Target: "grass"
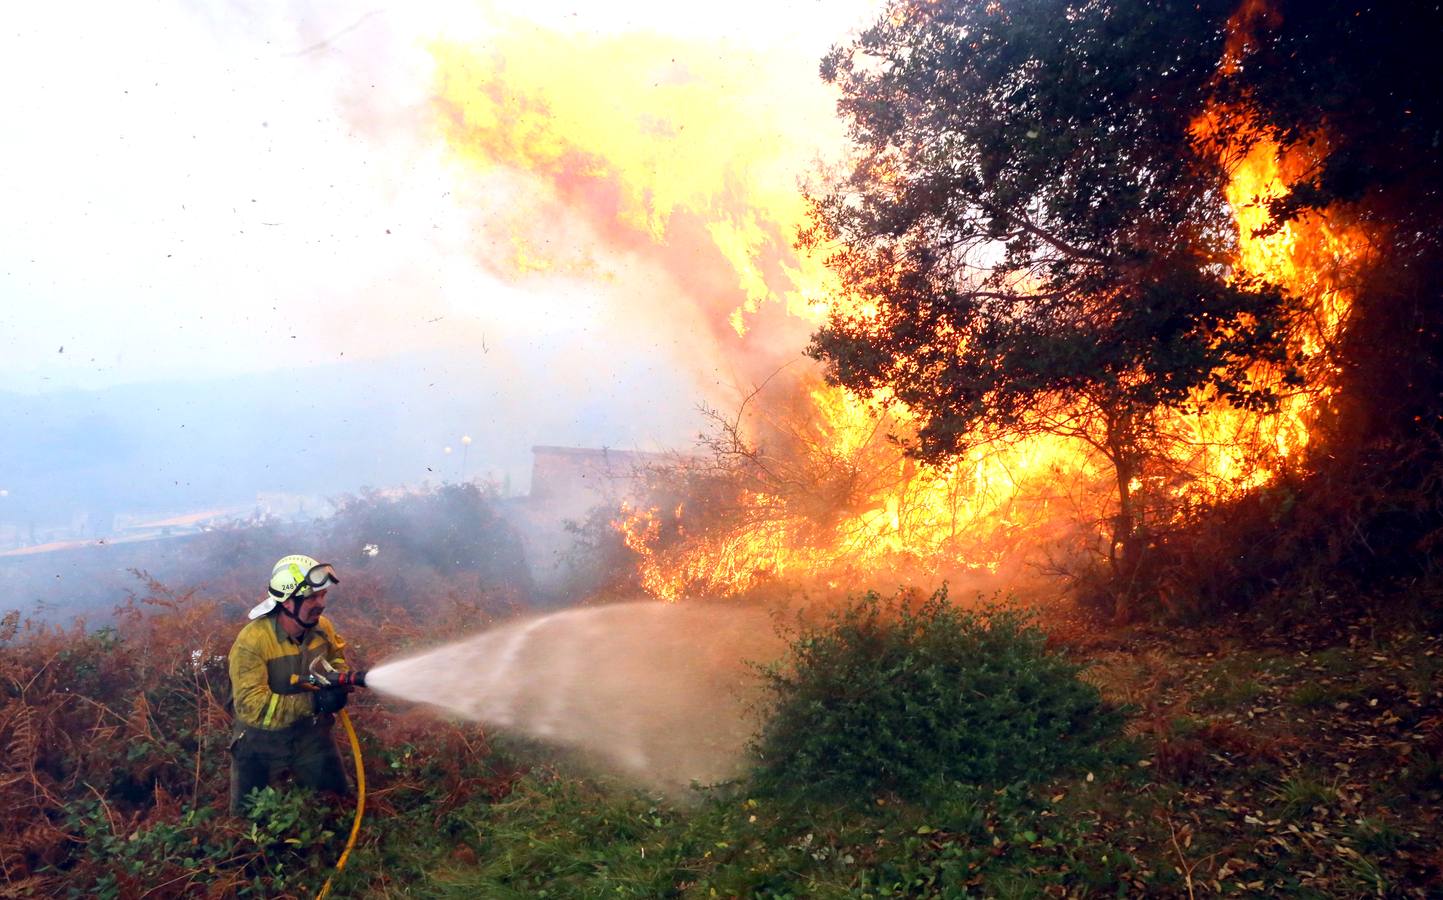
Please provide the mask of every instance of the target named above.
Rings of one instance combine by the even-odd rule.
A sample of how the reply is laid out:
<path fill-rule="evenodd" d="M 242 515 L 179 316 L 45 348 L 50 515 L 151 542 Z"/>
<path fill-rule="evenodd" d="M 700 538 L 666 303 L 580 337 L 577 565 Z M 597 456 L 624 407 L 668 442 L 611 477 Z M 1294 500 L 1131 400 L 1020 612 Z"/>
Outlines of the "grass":
<path fill-rule="evenodd" d="M 739 796 L 712 796 L 684 814 L 638 794 L 599 792 L 543 777 L 520 788 L 521 799 L 477 810 L 482 859 L 477 866 L 438 873 L 426 893 L 443 897 L 654 897 L 677 896 L 817 897 L 956 896 L 967 890 L 985 896 L 1034 895 L 1038 885 L 1050 884 L 1092 891 L 1111 887 L 1131 857 L 1110 842 L 1101 842 L 1052 802 L 1028 790 L 980 791 L 960 784 L 945 788 L 926 805 L 883 802 L 871 809 L 789 802 L 774 804 Z"/>
<path fill-rule="evenodd" d="M 1361 852 L 1370 856 L 1388 855 L 1397 851 L 1405 842 L 1406 838 L 1402 831 L 1386 820 L 1374 817 L 1365 817 L 1356 820 L 1352 827 L 1348 829 L 1347 838 Z"/>
<path fill-rule="evenodd" d="M 1165 896 L 1427 897 L 1443 886 L 1443 856 L 1437 849 L 1438 810 L 1443 807 L 1443 637 L 1418 629 L 1381 635 L 1375 622 L 1338 626 L 1335 647 L 1296 646 L 1288 635 L 1252 625 L 1196 636 L 1183 629 L 1054 635 L 1048 640 L 1110 704 L 1129 703 L 1126 736 L 1096 755 L 1012 781 L 933 777 L 899 790 L 885 782 L 831 800 L 805 790 L 765 795 L 756 782 L 725 785 L 670 799 L 583 774 L 562 755 L 549 758 L 524 742 L 494 743 L 478 734 L 448 731 L 433 719 L 393 720 L 390 733 L 375 731 L 380 709 L 359 717 L 374 805 L 334 896 L 511 897 L 840 898 L 1006 896 Z M 210 800 L 190 809 L 190 781 L 140 794 L 151 803 L 180 807 L 174 815 L 114 816 L 109 802 L 89 793 L 68 805 L 73 821 L 63 822 L 69 855 L 38 871 L 33 896 L 132 896 L 174 879 L 174 896 L 224 883 L 240 894 L 310 896 L 330 871 L 348 815 L 325 821 L 306 795 L 277 795 L 252 835 L 236 832 Z M 132 740 L 140 759 L 105 754 L 101 774 L 123 761 L 165 772 L 163 743 Z M 195 757 L 214 769 L 224 750 L 205 746 L 180 769 L 188 779 Z M 195 707 L 182 705 L 175 717 L 187 728 Z M 898 672 L 920 671 L 904 653 Z"/>
<path fill-rule="evenodd" d="M 1410 691 L 1421 694 L 1431 690 L 1443 679 L 1443 653 L 1436 653 L 1431 656 L 1418 657 L 1415 664 L 1408 671 L 1404 680 L 1405 687 Z"/>
<path fill-rule="evenodd" d="M 1312 655 L 1310 660 L 1311 666 L 1324 673 L 1331 675 L 1337 675 L 1354 670 L 1357 666 L 1353 652 L 1347 647 L 1331 647 Z"/>
<path fill-rule="evenodd" d="M 1269 794 L 1281 808 L 1281 814 L 1286 818 L 1297 818 L 1333 804 L 1338 798 L 1338 792 L 1336 788 L 1306 774 L 1298 773 L 1284 778 Z"/>
<path fill-rule="evenodd" d="M 1198 697 L 1198 707 L 1213 711 L 1246 706 L 1262 696 L 1266 691 L 1259 679 L 1265 668 L 1258 658 L 1249 655 L 1229 658 L 1216 664 L 1212 670 L 1212 684 Z"/>
<path fill-rule="evenodd" d="M 751 796 L 739 785 L 681 806 L 588 782 L 532 773 L 511 801 L 474 808 L 478 864 L 449 867 L 416 888 L 424 896 L 873 898 L 926 896 L 957 897 L 1266 895 L 1306 897 L 1429 896 L 1443 876 L 1431 839 L 1443 775 L 1436 755 L 1417 745 L 1403 766 L 1379 748 L 1407 741 L 1440 715 L 1437 681 L 1413 690 L 1443 646 L 1436 635 L 1396 636 L 1387 653 L 1349 648 L 1249 647 L 1254 636 L 1241 633 L 1214 656 L 1190 652 L 1181 633 L 1146 637 L 1123 649 L 1110 648 L 1083 674 L 1109 701 L 1134 701 L 1131 751 L 1032 785 L 983 787 L 947 781 L 910 800 L 880 792 L 863 805 Z"/>
<path fill-rule="evenodd" d="M 1336 693 L 1332 687 L 1314 682 L 1310 682 L 1295 690 L 1291 698 L 1292 702 L 1299 706 L 1310 709 L 1322 707 L 1331 703 Z"/>

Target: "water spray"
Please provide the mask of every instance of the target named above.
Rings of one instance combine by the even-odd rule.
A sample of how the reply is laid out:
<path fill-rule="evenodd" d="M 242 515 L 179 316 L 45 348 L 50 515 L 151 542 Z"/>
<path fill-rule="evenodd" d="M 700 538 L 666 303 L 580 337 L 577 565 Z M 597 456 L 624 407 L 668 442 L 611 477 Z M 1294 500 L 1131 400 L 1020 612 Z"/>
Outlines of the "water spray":
<path fill-rule="evenodd" d="M 711 784 L 736 776 L 753 729 L 748 712 L 756 700 L 761 683 L 748 662 L 767 662 L 783 650 L 769 615 L 759 608 L 735 604 L 668 604 L 646 601 L 573 608 L 511 622 L 443 646 L 373 667 L 366 677 L 373 691 L 577 752 L 581 761 L 685 799 L 692 783 Z"/>
<path fill-rule="evenodd" d="M 683 799 L 690 785 L 715 783 L 733 776 L 748 734 L 744 709 L 755 696 L 757 683 L 746 662 L 773 658 L 780 648 L 769 617 L 756 608 L 639 602 L 571 609 L 509 623 L 463 640 L 367 670 L 340 672 L 319 657 L 305 676 L 293 676 L 292 683 L 314 690 L 365 688 L 583 752 L 588 760 Z M 356 843 L 365 805 L 365 780 L 359 741 L 344 708 L 338 714 L 352 748 L 358 794 L 355 817 L 345 849 L 316 899 L 325 900 Z M 455 679 L 456 671 L 469 671 L 469 678 Z"/>

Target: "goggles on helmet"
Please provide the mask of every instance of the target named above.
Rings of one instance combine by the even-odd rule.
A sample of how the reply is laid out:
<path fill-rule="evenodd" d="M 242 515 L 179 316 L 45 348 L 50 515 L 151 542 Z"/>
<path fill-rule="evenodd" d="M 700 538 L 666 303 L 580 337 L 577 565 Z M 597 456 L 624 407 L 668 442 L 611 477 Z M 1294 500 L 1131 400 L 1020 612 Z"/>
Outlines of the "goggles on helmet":
<path fill-rule="evenodd" d="M 314 590 L 320 590 L 333 583 L 338 584 L 339 580 L 332 565 L 328 563 L 319 563 L 307 572 L 304 583 Z"/>
<path fill-rule="evenodd" d="M 302 579 L 298 581 L 293 589 L 281 599 L 283 603 L 299 596 L 308 596 L 318 591 L 326 589 L 328 585 L 340 583 L 332 565 L 328 563 L 318 563 L 307 571 Z M 282 596 L 272 588 L 271 593 L 276 596 Z"/>

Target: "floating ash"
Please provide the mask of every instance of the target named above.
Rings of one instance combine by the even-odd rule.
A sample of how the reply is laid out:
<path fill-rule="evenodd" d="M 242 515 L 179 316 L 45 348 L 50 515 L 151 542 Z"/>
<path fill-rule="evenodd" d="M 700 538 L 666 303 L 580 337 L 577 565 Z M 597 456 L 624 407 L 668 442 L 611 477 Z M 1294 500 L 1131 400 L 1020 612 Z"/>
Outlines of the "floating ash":
<path fill-rule="evenodd" d="M 410 658 L 378 666 L 367 674 L 369 688 L 511 731 L 580 750 L 588 757 L 656 789 L 677 790 L 696 782 L 714 783 L 738 774 L 745 743 L 756 728 L 748 714 L 762 686 L 749 662 L 767 662 L 780 656 L 785 646 L 763 610 L 735 606 L 639 602 L 568 610 L 512 624 Z"/>

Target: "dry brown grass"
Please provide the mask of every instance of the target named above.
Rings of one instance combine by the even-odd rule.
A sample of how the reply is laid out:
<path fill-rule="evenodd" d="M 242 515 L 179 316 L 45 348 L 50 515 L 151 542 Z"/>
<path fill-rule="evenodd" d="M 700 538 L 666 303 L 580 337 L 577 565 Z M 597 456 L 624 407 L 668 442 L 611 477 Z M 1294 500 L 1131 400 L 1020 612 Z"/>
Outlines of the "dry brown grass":
<path fill-rule="evenodd" d="M 226 816 L 231 718 L 225 705 L 228 694 L 227 653 L 251 600 L 176 593 L 148 580 L 143 595 L 120 607 L 114 628 L 91 632 L 82 621 L 65 626 L 40 624 L 11 613 L 0 622 L 0 810 L 0 895 L 56 892 L 65 884 L 88 885 L 105 874 L 85 843 L 106 833 L 122 840 L 146 828 L 180 821 L 184 811 L 210 807 L 218 813 L 195 836 L 195 841 L 239 845 L 249 823 Z M 490 758 L 491 748 L 481 729 L 438 722 L 434 717 L 393 710 L 366 698 L 358 700 L 355 719 L 369 747 L 417 746 L 429 762 L 423 785 L 413 770 L 368 766 L 369 808 L 380 818 L 396 811 L 398 798 L 422 791 L 434 796 L 436 817 L 476 794 L 504 795 L 515 776 L 469 777 Z M 406 607 L 387 599 L 380 587 L 361 578 L 348 580 L 348 602 L 333 612 L 358 664 L 368 666 L 393 652 L 482 627 L 505 608 L 507 599 L 433 581 L 422 585 Z M 240 851 L 218 872 L 187 870 L 182 864 L 149 873 L 145 883 L 129 883 L 124 872 L 111 872 L 122 895 L 168 896 L 229 895 L 241 884 L 260 850 Z M 92 803 L 101 826 L 87 834 L 76 829 L 74 813 Z"/>

